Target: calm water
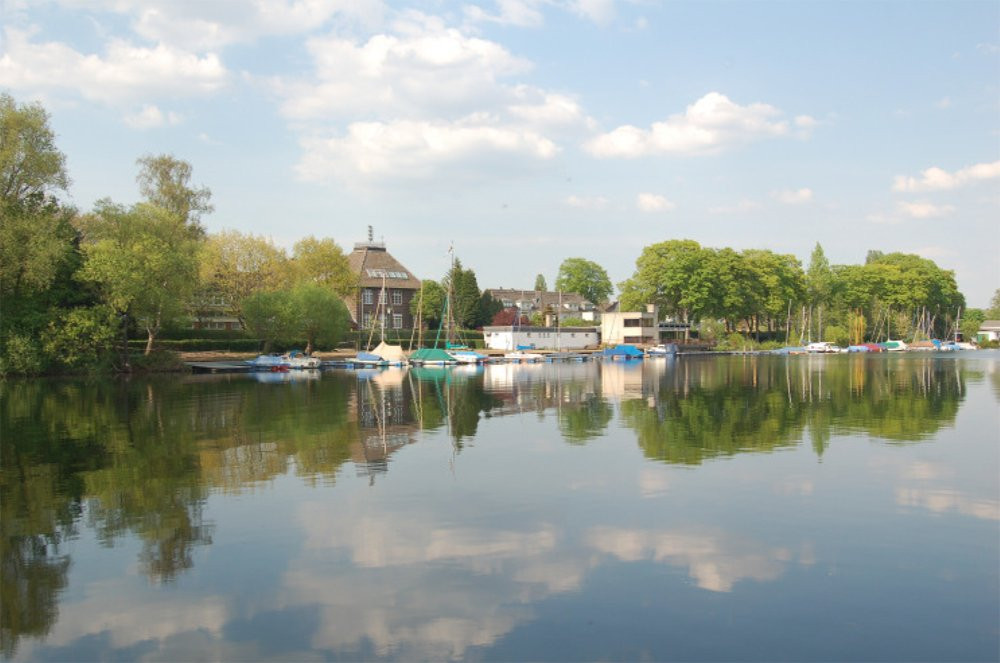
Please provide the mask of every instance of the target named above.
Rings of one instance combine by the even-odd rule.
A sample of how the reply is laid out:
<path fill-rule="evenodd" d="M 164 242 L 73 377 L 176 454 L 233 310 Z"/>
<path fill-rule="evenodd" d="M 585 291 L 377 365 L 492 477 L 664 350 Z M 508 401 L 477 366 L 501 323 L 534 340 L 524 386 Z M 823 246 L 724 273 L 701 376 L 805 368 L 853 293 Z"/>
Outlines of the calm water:
<path fill-rule="evenodd" d="M 41 381 L 0 383 L 3 657 L 18 660 L 312 660 L 317 659 L 652 660 L 992 660 L 1000 647 L 1000 354 L 982 352 L 960 356 L 694 357 L 629 364 L 580 364 L 246 376 L 215 376 L 105 382 Z"/>

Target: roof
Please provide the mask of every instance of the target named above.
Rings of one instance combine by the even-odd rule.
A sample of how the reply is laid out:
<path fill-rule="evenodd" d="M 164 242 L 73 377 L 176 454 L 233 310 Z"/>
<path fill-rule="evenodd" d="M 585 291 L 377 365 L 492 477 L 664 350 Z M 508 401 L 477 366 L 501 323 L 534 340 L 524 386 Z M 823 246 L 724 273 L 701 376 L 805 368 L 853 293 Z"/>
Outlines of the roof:
<path fill-rule="evenodd" d="M 557 307 L 562 304 L 563 308 L 574 304 L 578 307 L 589 304 L 592 308 L 592 303 L 579 294 L 570 292 L 546 291 L 519 289 L 491 288 L 486 290 L 494 300 L 508 299 L 514 301 L 530 301 L 533 308 L 540 309 L 550 305 Z"/>
<path fill-rule="evenodd" d="M 383 284 L 383 275 L 386 288 L 411 289 L 415 290 L 420 288 L 420 281 L 404 266 L 390 254 L 386 250 L 384 243 L 367 242 L 355 244 L 354 249 L 347 257 L 348 264 L 353 272 L 359 276 L 359 286 L 364 287 L 370 287 L 381 288 Z"/>
<path fill-rule="evenodd" d="M 980 330 L 1000 330 L 1000 320 L 984 320 L 979 327 Z"/>
<path fill-rule="evenodd" d="M 583 332 L 584 333 L 596 333 L 598 329 L 599 325 L 582 327 L 578 326 L 544 327 L 540 326 L 519 326 L 505 325 L 495 326 L 491 325 L 482 327 L 483 331 L 492 332 L 507 332 L 511 331 L 524 332 L 546 332 L 550 333 L 554 332 L 571 333 Z"/>

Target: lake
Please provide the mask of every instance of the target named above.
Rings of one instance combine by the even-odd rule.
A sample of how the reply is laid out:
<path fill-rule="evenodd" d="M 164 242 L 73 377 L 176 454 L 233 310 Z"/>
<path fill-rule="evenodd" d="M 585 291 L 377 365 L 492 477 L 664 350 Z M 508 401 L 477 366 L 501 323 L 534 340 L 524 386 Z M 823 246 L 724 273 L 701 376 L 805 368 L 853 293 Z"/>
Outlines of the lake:
<path fill-rule="evenodd" d="M 997 660 L 1000 642 L 1000 353 L 768 357 L 695 356 L 643 361 L 243 375 L 177 376 L 112 381 L 46 380 L 0 382 L 0 528 L 2 532 L 2 657 L 9 660 L 946 660 Z"/>

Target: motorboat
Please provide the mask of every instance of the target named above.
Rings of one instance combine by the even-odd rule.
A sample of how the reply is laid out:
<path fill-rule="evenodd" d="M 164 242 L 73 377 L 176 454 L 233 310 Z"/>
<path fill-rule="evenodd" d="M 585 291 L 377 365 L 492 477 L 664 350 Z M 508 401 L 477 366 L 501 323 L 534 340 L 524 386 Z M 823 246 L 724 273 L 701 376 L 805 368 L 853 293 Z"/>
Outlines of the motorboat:
<path fill-rule="evenodd" d="M 670 343 L 666 344 L 661 344 L 647 348 L 646 352 L 649 356 L 654 357 L 673 356 L 678 353 L 678 346 L 674 343 Z"/>

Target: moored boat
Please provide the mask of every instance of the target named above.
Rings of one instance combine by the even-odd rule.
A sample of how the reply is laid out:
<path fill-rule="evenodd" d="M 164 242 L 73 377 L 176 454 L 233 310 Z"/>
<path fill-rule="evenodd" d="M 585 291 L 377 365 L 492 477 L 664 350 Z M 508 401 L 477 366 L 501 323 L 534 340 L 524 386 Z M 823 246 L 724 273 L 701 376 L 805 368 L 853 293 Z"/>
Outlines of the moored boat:
<path fill-rule="evenodd" d="M 679 349 L 676 343 L 668 343 L 666 344 L 661 344 L 651 347 L 646 350 L 647 355 L 654 357 L 673 356 L 677 354 Z"/>

